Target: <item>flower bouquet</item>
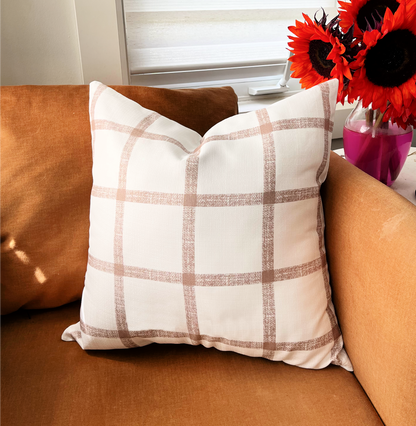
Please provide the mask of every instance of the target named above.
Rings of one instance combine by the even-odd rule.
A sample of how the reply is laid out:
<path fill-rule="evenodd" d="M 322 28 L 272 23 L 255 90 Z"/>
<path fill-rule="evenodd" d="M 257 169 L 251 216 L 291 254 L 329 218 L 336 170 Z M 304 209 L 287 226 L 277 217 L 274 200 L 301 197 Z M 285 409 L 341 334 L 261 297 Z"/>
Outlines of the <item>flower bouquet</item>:
<path fill-rule="evenodd" d="M 305 22 L 297 22 L 288 29 L 294 34 L 288 44 L 293 55 L 290 59 L 293 78 L 300 78 L 300 83 L 303 88 L 308 88 L 332 78 L 340 80 L 337 101 L 341 103 L 359 101 L 357 106 L 347 120 L 344 130 L 344 147 L 347 160 L 383 182 L 389 185 L 395 180 L 403 165 L 410 148 L 412 139 L 412 126 L 416 126 L 416 0 L 351 0 L 351 2 L 339 1 L 338 15 L 330 21 L 324 11 L 320 20 L 315 13 L 314 21 L 303 13 Z"/>

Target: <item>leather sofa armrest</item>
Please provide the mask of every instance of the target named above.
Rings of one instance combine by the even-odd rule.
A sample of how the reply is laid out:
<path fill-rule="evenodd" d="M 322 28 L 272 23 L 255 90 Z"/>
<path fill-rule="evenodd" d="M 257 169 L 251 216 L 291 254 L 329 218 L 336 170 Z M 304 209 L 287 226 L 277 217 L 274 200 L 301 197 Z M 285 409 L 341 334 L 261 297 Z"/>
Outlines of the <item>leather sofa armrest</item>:
<path fill-rule="evenodd" d="M 386 425 L 415 425 L 416 418 L 416 207 L 403 197 L 350 164 L 331 151 L 328 179 L 322 188 L 326 225 L 326 244 L 334 301 L 345 343 L 345 347 L 353 364 L 355 374 Z"/>

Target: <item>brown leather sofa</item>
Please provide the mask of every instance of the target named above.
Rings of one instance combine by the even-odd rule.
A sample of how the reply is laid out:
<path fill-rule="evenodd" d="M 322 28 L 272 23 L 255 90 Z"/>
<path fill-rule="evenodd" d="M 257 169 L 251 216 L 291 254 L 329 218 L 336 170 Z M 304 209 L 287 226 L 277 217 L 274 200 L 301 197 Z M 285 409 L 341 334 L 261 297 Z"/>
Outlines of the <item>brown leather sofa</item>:
<path fill-rule="evenodd" d="M 404 426 L 416 425 L 416 208 L 402 197 L 332 153 L 328 177 L 322 189 L 326 221 L 326 244 L 334 301 L 346 348 L 354 368 L 354 374 L 332 365 L 322 370 L 308 370 L 278 362 L 193 346 L 154 344 L 137 349 L 106 351 L 84 351 L 77 345 L 60 341 L 65 328 L 79 320 L 79 303 L 87 261 L 89 192 L 91 188 L 91 158 L 88 110 L 88 88 L 84 86 L 23 86 L 2 88 L 2 251 L 2 390 L 2 426 L 34 425 L 274 425 L 373 425 Z M 229 88 L 176 91 L 135 87 L 116 87 L 121 93 L 203 134 L 213 124 L 237 112 L 236 96 Z"/>

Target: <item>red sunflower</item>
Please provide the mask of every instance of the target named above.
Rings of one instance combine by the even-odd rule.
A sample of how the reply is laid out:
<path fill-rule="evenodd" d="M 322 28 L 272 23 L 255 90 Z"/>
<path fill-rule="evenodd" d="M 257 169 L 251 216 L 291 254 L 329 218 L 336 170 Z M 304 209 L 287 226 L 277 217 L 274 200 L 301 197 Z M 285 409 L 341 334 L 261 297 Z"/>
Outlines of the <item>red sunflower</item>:
<path fill-rule="evenodd" d="M 354 25 L 354 37 L 359 41 L 363 39 L 363 33 L 368 30 L 375 29 L 380 25 L 387 9 L 389 9 L 394 13 L 398 10 L 399 6 L 405 3 L 407 0 L 351 0 L 351 2 L 339 1 L 340 8 L 339 11 L 340 25 L 343 30 L 346 31 Z"/>
<path fill-rule="evenodd" d="M 411 108 L 416 97 L 416 27 L 415 23 L 416 11 L 416 0 L 410 0 L 403 8 L 399 8 L 394 15 L 390 10 L 386 10 L 384 17 L 384 22 L 380 30 L 365 31 L 363 41 L 365 48 L 358 53 L 355 61 L 351 64 L 351 68 L 356 70 L 349 86 L 350 91 L 349 98 L 350 103 L 353 99 L 362 98 L 364 108 L 372 103 L 372 109 L 378 109 L 385 114 L 382 120 L 387 121 L 390 117 L 393 122 L 404 125 L 412 116 L 414 112 Z"/>
<path fill-rule="evenodd" d="M 291 69 L 293 78 L 300 78 L 301 87 L 307 89 L 330 79 L 335 78 L 339 80 L 338 101 L 342 101 L 345 96 L 344 91 L 344 76 L 348 79 L 352 79 L 348 61 L 342 56 L 346 50 L 344 45 L 340 42 L 338 38 L 332 35 L 329 29 L 311 20 L 308 15 L 303 14 L 306 23 L 296 21 L 296 25 L 288 28 L 296 37 L 288 36 L 292 41 L 288 43 L 294 55 L 288 60 L 292 61 Z"/>

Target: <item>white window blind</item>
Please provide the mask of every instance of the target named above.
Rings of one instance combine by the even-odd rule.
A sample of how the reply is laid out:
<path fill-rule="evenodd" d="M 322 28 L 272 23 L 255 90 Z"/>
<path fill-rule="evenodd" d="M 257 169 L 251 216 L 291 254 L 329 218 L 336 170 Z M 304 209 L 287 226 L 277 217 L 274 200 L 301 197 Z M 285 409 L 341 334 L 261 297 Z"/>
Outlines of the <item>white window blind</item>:
<path fill-rule="evenodd" d="M 266 82 L 282 74 L 288 55 L 287 45 L 289 32 L 288 26 L 294 25 L 296 19 L 303 21 L 302 12 L 312 16 L 323 7 L 331 18 L 336 15 L 336 1 L 331 0 L 140 0 L 124 0 L 125 21 L 129 67 L 131 83 L 153 86 L 176 87 L 187 87 L 238 82 Z"/>

